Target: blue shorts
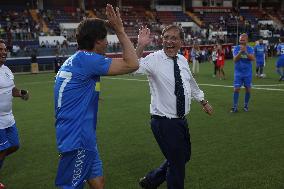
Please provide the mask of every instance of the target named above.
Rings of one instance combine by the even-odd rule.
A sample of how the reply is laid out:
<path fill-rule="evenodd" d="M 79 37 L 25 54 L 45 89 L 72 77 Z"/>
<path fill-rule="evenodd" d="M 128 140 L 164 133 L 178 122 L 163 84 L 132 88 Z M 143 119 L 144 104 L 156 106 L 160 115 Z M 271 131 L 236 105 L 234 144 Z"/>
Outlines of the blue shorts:
<path fill-rule="evenodd" d="M 276 66 L 277 68 L 284 67 L 284 58 L 279 58 L 276 63 Z"/>
<path fill-rule="evenodd" d="M 256 60 L 256 66 L 259 67 L 263 67 L 264 65 L 264 61 L 260 61 Z"/>
<path fill-rule="evenodd" d="M 57 174 L 55 182 L 56 186 L 61 188 L 64 189 L 83 189 L 84 185 L 84 183 L 88 180 L 98 177 L 103 176 L 103 173 L 102 162 L 99 156 L 98 151 L 94 152 L 95 151 L 90 151 L 83 149 L 80 149 L 72 151 L 63 153 L 60 158 Z"/>
<path fill-rule="evenodd" d="M 248 76 L 235 76 L 234 79 L 234 88 L 241 88 L 242 84 L 243 85 L 246 87 L 251 88 L 252 82 L 252 76 L 250 75 Z"/>
<path fill-rule="evenodd" d="M 18 131 L 15 123 L 13 126 L 4 129 L 0 129 L 0 151 L 2 151 L 14 146 L 19 146 L 19 142 Z"/>

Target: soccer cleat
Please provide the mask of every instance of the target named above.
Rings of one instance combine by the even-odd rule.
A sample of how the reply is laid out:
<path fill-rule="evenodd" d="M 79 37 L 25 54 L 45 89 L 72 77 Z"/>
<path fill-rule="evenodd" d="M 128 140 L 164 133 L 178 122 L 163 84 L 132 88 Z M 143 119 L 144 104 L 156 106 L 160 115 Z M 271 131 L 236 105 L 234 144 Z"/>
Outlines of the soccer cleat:
<path fill-rule="evenodd" d="M 150 184 L 147 178 L 145 177 L 141 178 L 140 177 L 139 184 L 140 186 L 145 189 L 158 189 L 155 187 L 150 186 Z"/>
<path fill-rule="evenodd" d="M 243 108 L 245 112 L 248 112 L 248 106 L 246 106 Z"/>
<path fill-rule="evenodd" d="M 237 113 L 238 111 L 237 107 L 232 107 L 231 111 L 229 112 L 233 113 Z"/>
<path fill-rule="evenodd" d="M 284 81 L 284 76 L 281 76 L 279 79 L 279 81 Z"/>
<path fill-rule="evenodd" d="M 262 74 L 261 73 L 260 78 L 265 78 L 266 76 L 266 74 Z"/>
<path fill-rule="evenodd" d="M 5 189 L 5 187 L 1 182 L 0 185 L 0 189 Z"/>

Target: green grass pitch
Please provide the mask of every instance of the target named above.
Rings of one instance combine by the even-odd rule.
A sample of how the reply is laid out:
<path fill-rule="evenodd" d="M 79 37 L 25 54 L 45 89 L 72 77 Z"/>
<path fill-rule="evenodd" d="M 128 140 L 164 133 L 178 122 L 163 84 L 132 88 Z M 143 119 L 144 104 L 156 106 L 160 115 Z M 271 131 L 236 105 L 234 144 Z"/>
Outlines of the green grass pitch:
<path fill-rule="evenodd" d="M 213 66 L 209 63 L 200 64 L 200 73 L 196 78 L 210 103 L 215 111 L 213 116 L 206 115 L 201 109 L 199 103 L 192 102 L 191 111 L 188 117 L 192 144 L 192 157 L 190 163 L 186 167 L 185 189 L 284 189 L 284 82 L 279 82 L 274 66 L 276 58 L 268 60 L 265 70 L 267 77 L 263 79 L 253 79 L 254 87 L 248 112 L 242 111 L 245 90 L 241 90 L 239 105 L 240 109 L 239 113 L 233 114 L 229 113 L 232 103 L 233 90 L 232 86 L 233 78 L 233 61 L 225 61 L 226 80 L 220 80 L 212 77 Z M 138 189 L 137 180 L 148 171 L 158 166 L 164 159 L 152 135 L 149 124 L 149 106 L 150 100 L 148 83 L 145 76 L 132 76 L 126 75 L 108 78 L 104 77 L 101 84 L 102 92 L 99 110 L 97 134 L 100 154 L 104 165 L 104 173 L 106 177 L 106 189 Z M 28 89 L 31 95 L 30 100 L 26 102 L 19 99 L 14 99 L 13 109 L 20 135 L 21 147 L 19 151 L 7 158 L 0 174 L 0 180 L 10 189 L 54 189 L 54 180 L 56 173 L 58 157 L 55 141 L 54 114 L 53 105 L 53 93 L 54 73 L 50 74 L 26 75 L 15 75 L 16 87 Z M 167 185 L 163 184 L 160 188 L 165 189 Z"/>

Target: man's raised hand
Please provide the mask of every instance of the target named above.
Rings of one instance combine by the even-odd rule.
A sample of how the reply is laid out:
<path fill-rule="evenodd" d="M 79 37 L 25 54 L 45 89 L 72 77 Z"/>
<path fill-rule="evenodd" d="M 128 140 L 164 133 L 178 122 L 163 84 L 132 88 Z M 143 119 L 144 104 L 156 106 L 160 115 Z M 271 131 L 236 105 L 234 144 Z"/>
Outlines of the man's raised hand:
<path fill-rule="evenodd" d="M 151 40 L 150 35 L 150 29 L 146 27 L 148 26 L 142 26 L 139 30 L 138 40 L 138 44 L 144 47 L 150 44 Z"/>
<path fill-rule="evenodd" d="M 116 12 L 114 9 L 112 6 L 113 5 L 107 4 L 106 9 L 106 14 L 108 19 L 107 23 L 108 21 L 109 26 L 111 26 L 115 31 L 116 32 L 124 32 L 124 28 L 123 25 L 119 11 L 119 9 L 120 8 L 116 7 Z"/>

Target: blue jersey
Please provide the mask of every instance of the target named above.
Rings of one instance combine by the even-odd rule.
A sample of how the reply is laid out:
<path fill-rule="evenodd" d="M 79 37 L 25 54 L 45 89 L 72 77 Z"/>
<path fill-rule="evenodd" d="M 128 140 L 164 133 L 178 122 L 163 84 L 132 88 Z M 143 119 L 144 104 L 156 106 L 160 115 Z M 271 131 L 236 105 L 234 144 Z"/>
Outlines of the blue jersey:
<path fill-rule="evenodd" d="M 78 51 L 64 62 L 57 75 L 54 88 L 55 112 L 56 124 L 55 122 L 56 132 L 56 136 L 58 149 L 61 153 L 78 149 L 84 149 L 92 151 L 96 151 L 96 128 L 100 82 L 100 76 L 107 74 L 112 60 L 106 57 L 95 53 L 83 51 Z"/>
<path fill-rule="evenodd" d="M 248 76 L 252 75 L 252 61 L 248 59 L 247 55 L 246 54 L 242 54 L 241 58 L 236 62 L 235 61 L 234 72 L 235 76 Z M 240 45 L 239 45 L 234 48 L 233 54 L 234 58 L 240 51 Z M 250 54 L 254 54 L 254 49 L 252 47 L 248 46 L 247 47 L 247 53 Z"/>
<path fill-rule="evenodd" d="M 281 58 L 282 56 L 284 59 L 284 43 L 280 43 L 279 45 L 278 43 L 277 50 L 277 51 Z"/>
<path fill-rule="evenodd" d="M 259 44 L 254 47 L 254 51 L 256 59 L 256 62 L 264 63 L 266 50 L 266 46 L 263 44 Z"/>
<path fill-rule="evenodd" d="M 276 63 L 276 67 L 284 67 L 284 43 L 279 43 L 281 44 L 278 44 L 277 49 L 278 55 L 279 53 L 279 57 Z"/>

